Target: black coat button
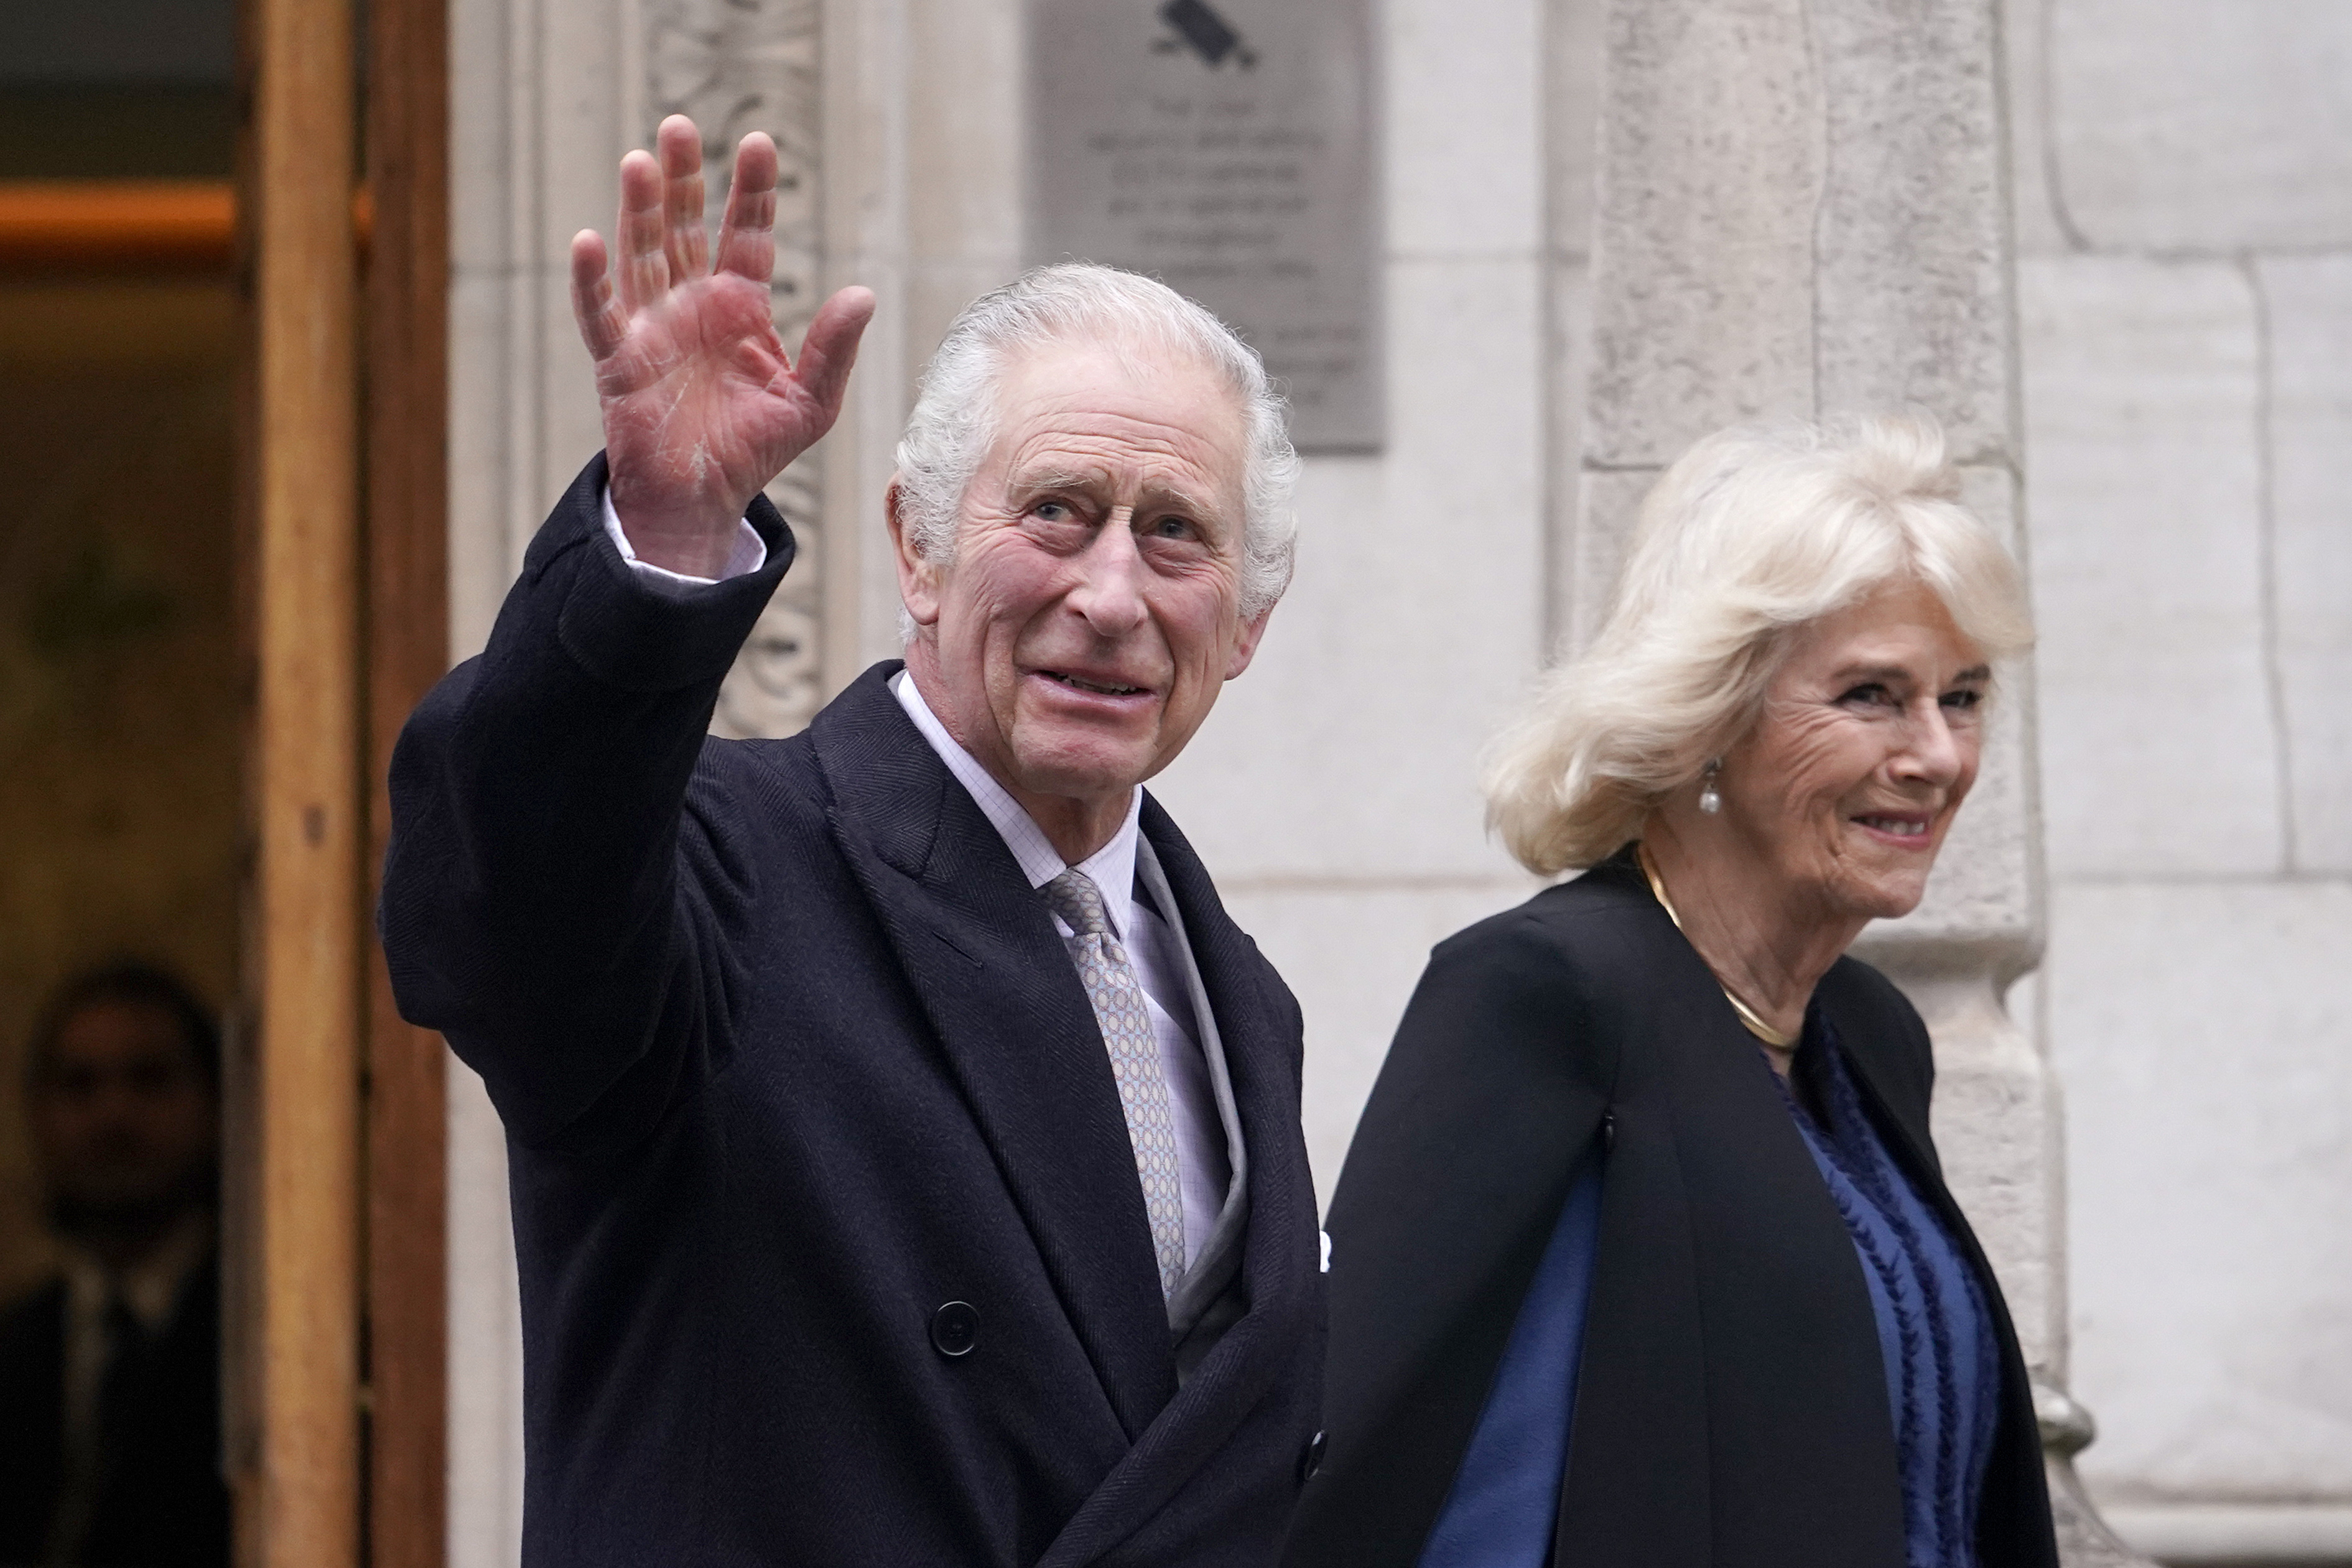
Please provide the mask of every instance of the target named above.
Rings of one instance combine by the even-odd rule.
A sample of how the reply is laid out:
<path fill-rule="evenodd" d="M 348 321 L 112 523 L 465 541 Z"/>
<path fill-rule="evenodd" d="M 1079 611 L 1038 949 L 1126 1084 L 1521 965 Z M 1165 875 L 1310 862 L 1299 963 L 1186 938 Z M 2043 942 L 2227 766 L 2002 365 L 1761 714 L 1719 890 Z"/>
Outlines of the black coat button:
<path fill-rule="evenodd" d="M 979 1315 L 975 1308 L 963 1301 L 950 1301 L 939 1307 L 931 1319 L 930 1334 L 933 1344 L 940 1354 L 951 1358 L 967 1354 L 976 1344 Z"/>
<path fill-rule="evenodd" d="M 1299 1465 L 1299 1477 L 1302 1484 L 1310 1479 L 1319 1471 L 1326 1448 L 1326 1433 L 1319 1429 L 1313 1436 L 1305 1448 Z"/>

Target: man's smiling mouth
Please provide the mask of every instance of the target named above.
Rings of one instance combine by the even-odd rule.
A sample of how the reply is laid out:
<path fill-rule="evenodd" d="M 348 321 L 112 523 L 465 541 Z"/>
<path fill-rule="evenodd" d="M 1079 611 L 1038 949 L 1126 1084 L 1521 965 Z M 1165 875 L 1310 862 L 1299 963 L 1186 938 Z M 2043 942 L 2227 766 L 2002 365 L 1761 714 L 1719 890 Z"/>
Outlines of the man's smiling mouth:
<path fill-rule="evenodd" d="M 1145 688 L 1129 685 L 1094 682 L 1058 672 L 1047 670 L 1037 672 L 1047 678 L 1085 692 L 1115 696 L 1144 695 Z"/>

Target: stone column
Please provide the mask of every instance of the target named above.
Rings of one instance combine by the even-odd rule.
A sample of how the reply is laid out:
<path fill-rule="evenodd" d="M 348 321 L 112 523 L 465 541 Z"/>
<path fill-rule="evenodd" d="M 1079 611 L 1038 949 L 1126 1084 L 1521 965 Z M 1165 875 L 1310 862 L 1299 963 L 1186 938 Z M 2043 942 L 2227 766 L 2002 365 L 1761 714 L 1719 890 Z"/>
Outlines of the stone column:
<path fill-rule="evenodd" d="M 1613 0 L 1606 26 L 1591 243 L 1590 376 L 1582 414 L 1573 517 L 1555 570 L 1555 621 L 1573 648 L 1595 634 L 1639 502 L 1664 466 L 1696 438 L 1737 421 L 1915 405 L 1944 423 L 1970 505 L 2005 529 L 2023 557 L 2013 283 L 1995 0 Z M 2041 961 L 2044 925 L 2031 664 L 2006 672 L 1980 782 L 1956 826 L 1920 911 L 1866 933 L 1860 951 L 1902 983 L 1930 1025 L 1939 1065 L 1936 1128 L 1948 1177 L 2001 1279 L 2034 1379 L 2063 1549 L 2071 1565 L 2132 1563 L 2074 1485 L 2069 1456 L 2089 1438 L 2089 1421 L 2067 1397 L 2059 1091 L 2042 1053 L 2004 1009 L 2004 994 Z"/>

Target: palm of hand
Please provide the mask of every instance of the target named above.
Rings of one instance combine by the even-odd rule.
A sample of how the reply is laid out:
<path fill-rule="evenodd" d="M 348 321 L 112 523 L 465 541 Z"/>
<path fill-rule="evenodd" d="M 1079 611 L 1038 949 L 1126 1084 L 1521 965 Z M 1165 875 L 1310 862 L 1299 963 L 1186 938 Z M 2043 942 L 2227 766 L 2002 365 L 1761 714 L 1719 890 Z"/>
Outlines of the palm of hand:
<path fill-rule="evenodd" d="M 771 319 L 767 290 L 740 276 L 721 272 L 676 286 L 632 317 L 625 339 L 596 370 L 612 471 L 639 493 L 735 513 L 781 469 L 821 434 L 833 418 L 790 373 L 785 353 Z"/>
<path fill-rule="evenodd" d="M 789 362 L 769 314 L 778 159 L 772 141 L 756 131 L 740 144 L 714 258 L 703 228 L 700 138 L 689 120 L 673 115 L 658 132 L 659 159 L 634 152 L 622 163 L 617 266 L 609 271 L 604 241 L 592 230 L 576 235 L 571 250 L 574 316 L 597 369 L 614 508 L 639 559 L 694 575 L 710 575 L 719 569 L 751 497 L 829 428 L 840 409 L 856 343 L 875 302 L 866 289 L 844 288 L 810 322 L 798 364 Z"/>

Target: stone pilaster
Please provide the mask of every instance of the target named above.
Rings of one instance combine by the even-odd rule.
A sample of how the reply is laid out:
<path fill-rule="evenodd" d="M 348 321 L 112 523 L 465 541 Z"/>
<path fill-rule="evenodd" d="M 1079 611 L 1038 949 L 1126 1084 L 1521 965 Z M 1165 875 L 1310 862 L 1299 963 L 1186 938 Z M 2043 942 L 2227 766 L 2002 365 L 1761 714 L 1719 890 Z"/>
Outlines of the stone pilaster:
<path fill-rule="evenodd" d="M 1590 379 L 1581 423 L 1573 525 L 1557 552 L 1555 622 L 1572 649 L 1596 633 L 1639 502 L 1664 466 L 1696 438 L 1736 421 L 1922 406 L 1944 423 L 1971 503 L 2026 551 L 2020 482 L 2013 284 L 1995 0 L 1613 0 L 1606 26 L 1591 244 Z M 1950 1181 L 1995 1262 L 2035 1377 L 2069 1563 L 2130 1563 L 2074 1486 L 2069 1457 L 2088 1437 L 2088 1419 L 2066 1397 L 2061 1117 L 2057 1087 L 2043 1054 L 2005 1010 L 2004 994 L 2040 962 L 2044 932 L 2032 668 L 2006 670 L 1980 783 L 1956 827 L 1921 910 L 1866 933 L 1861 950 L 1904 985 L 1930 1025 L 1939 1062 L 1937 1134 Z"/>

